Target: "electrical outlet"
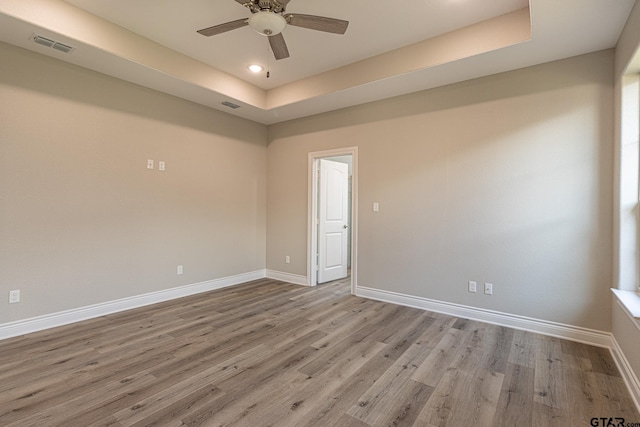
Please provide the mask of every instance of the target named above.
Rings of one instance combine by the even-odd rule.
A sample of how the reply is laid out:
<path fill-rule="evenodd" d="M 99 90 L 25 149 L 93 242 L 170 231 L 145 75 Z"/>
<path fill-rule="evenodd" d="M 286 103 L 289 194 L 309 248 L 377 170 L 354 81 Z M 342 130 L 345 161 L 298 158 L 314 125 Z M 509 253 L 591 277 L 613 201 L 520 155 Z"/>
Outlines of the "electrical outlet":
<path fill-rule="evenodd" d="M 163 161 L 159 161 L 158 164 L 158 170 L 161 171 L 165 171 L 165 162 Z"/>
<path fill-rule="evenodd" d="M 9 291 L 9 303 L 11 304 L 20 302 L 20 290 L 13 290 Z"/>
<path fill-rule="evenodd" d="M 183 274 L 183 267 L 184 266 L 180 265 L 178 266 L 177 267 L 177 274 L 179 275 Z"/>
<path fill-rule="evenodd" d="M 285 256 L 285 263 L 289 264 L 290 262 L 290 256 L 286 255 L 288 256 Z"/>
<path fill-rule="evenodd" d="M 477 282 L 473 281 L 469 281 L 468 284 L 468 291 L 474 293 L 478 292 L 477 291 Z"/>
<path fill-rule="evenodd" d="M 484 283 L 484 293 L 487 295 L 492 295 L 493 291 L 493 285 L 490 283 Z"/>

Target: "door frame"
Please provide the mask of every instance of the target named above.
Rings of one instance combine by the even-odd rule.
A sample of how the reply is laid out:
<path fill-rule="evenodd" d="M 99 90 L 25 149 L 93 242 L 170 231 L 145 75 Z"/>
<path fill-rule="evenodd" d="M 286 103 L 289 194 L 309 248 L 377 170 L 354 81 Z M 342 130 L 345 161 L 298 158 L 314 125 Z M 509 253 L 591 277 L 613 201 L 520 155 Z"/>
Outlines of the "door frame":
<path fill-rule="evenodd" d="M 308 152 L 308 216 L 307 281 L 308 286 L 317 286 L 317 259 L 316 255 L 318 242 L 317 227 L 316 227 L 318 204 L 318 169 L 319 159 L 340 156 L 351 155 L 352 159 L 351 218 L 351 228 L 349 231 L 351 234 L 351 294 L 355 295 L 357 284 L 357 245 L 358 241 L 357 237 L 358 199 L 358 146 L 312 152 Z"/>

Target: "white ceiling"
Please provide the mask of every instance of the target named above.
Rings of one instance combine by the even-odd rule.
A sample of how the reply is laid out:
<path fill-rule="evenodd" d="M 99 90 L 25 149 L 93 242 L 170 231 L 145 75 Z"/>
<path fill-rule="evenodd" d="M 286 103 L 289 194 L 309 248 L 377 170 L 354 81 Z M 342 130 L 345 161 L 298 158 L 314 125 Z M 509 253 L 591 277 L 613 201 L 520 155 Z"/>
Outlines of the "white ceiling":
<path fill-rule="evenodd" d="M 270 124 L 384 98 L 608 48 L 614 47 L 635 0 L 410 0 L 383 1 L 379 0 L 290 0 L 287 11 L 349 20 L 350 24 L 345 36 L 288 26 L 283 32 L 292 57 L 275 62 L 269 50 L 266 38 L 245 27 L 212 37 L 200 36 L 195 30 L 249 16 L 250 12 L 234 0 L 29 0 L 3 0 L 0 4 L 0 40 L 259 122 Z M 36 44 L 30 39 L 35 33 L 73 46 L 75 50 L 68 55 Z M 270 67 L 270 79 L 264 73 L 253 74 L 246 67 L 253 62 Z M 237 111 L 221 106 L 222 101 L 230 101 L 241 106 Z"/>
<path fill-rule="evenodd" d="M 203 37 L 195 30 L 251 16 L 250 11 L 234 0 L 192 0 L 187 3 L 177 0 L 66 0 L 66 1 L 154 41 L 249 82 L 263 89 L 269 89 L 361 60 L 529 6 L 527 0 L 494 0 L 488 1 L 466 0 L 402 0 L 393 2 L 364 0 L 326 0 L 320 1 L 292 0 L 287 7 L 287 13 L 303 13 L 347 20 L 351 23 L 345 36 L 288 26 L 283 33 L 292 57 L 276 61 L 268 49 L 268 40 L 248 27 L 246 27 L 211 37 Z M 270 67 L 270 79 L 263 73 L 256 75 L 247 70 L 247 66 L 254 63 Z"/>

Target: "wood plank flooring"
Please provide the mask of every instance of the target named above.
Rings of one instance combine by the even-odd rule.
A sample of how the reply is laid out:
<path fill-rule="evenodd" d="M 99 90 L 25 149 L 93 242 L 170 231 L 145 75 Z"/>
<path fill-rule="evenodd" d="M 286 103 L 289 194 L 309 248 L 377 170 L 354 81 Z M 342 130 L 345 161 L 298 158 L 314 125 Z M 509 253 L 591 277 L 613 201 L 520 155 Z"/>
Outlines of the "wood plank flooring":
<path fill-rule="evenodd" d="M 338 282 L 309 289 L 267 279 L 95 319 L 0 342 L 0 426 L 421 426 L 589 426 L 592 418 L 624 418 L 627 423 L 640 423 L 639 416 L 608 350 L 530 333 L 350 296 L 348 283 Z"/>

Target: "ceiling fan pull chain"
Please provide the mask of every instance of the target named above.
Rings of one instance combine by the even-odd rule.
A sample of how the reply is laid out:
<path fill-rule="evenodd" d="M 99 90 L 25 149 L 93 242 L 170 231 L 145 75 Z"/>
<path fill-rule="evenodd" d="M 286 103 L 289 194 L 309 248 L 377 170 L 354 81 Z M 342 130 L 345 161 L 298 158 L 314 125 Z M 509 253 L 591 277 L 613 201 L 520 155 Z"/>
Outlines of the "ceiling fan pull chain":
<path fill-rule="evenodd" d="M 267 61 L 267 65 L 266 78 L 268 79 L 270 76 L 270 52 L 271 54 L 270 48 L 271 50 L 269 41 L 267 38 L 267 51 L 266 55 Z"/>

